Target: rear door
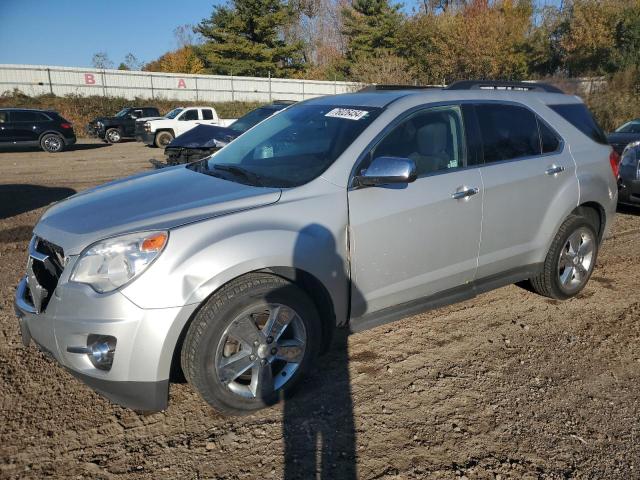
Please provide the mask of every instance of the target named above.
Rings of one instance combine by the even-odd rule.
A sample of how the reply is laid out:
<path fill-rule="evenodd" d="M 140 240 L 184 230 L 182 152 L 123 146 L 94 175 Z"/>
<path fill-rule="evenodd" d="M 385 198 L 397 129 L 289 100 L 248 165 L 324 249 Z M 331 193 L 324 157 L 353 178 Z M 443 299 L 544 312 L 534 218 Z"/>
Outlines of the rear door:
<path fill-rule="evenodd" d="M 14 139 L 18 142 L 38 142 L 40 136 L 50 125 L 52 121 L 47 115 L 41 112 L 25 110 L 14 110 L 10 116 Z"/>
<path fill-rule="evenodd" d="M 480 168 L 484 190 L 482 233 L 477 277 L 482 278 L 519 269 L 531 268 L 544 260 L 549 243 L 555 233 L 557 223 L 568 207 L 578 205 L 578 185 L 575 173 L 575 164 L 568 147 L 564 145 L 560 137 L 548 124 L 532 111 L 520 104 L 494 103 L 475 104 L 474 109 L 482 145 L 484 163 Z"/>
<path fill-rule="evenodd" d="M 200 123 L 211 125 L 217 125 L 219 122 L 219 118 L 218 120 L 217 114 L 213 109 L 209 108 L 204 108 L 202 109 L 201 110 L 201 116 L 202 120 Z"/>
<path fill-rule="evenodd" d="M 352 257 L 352 317 L 356 318 L 385 308 L 431 295 L 473 281 L 476 272 L 482 213 L 482 193 L 480 173 L 466 155 L 464 132 L 460 108 L 455 105 L 421 109 L 402 120 L 382 138 L 367 156 L 368 160 L 382 156 L 408 157 L 416 162 L 418 179 L 409 184 L 358 188 L 351 189 L 348 194 L 350 231 L 350 249 Z M 366 168 L 367 161 L 357 169 Z"/>

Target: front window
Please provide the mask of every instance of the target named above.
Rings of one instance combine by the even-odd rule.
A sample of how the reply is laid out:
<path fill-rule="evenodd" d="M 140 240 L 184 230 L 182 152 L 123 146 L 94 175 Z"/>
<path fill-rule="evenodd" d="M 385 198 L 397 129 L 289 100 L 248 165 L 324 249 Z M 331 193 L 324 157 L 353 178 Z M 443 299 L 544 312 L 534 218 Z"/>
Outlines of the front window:
<path fill-rule="evenodd" d="M 122 117 L 126 116 L 130 109 L 126 108 L 121 110 L 117 113 L 116 113 L 115 117 Z"/>
<path fill-rule="evenodd" d="M 165 118 L 169 119 L 173 119 L 183 111 L 183 109 L 181 108 L 175 108 L 165 115 Z"/>
<path fill-rule="evenodd" d="M 188 166 L 195 171 L 253 185 L 285 188 L 298 186 L 310 181 L 323 173 L 379 114 L 381 110 L 377 108 L 352 106 L 346 107 L 322 105 L 305 104 L 295 106 L 269 118 L 210 157 Z"/>

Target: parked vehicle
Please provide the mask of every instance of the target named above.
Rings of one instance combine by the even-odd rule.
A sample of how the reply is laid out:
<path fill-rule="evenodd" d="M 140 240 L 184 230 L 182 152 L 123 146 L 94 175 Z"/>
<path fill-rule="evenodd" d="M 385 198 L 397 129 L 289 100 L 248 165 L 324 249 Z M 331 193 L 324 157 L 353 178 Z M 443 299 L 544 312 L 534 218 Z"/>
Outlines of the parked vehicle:
<path fill-rule="evenodd" d="M 640 141 L 640 119 L 636 119 L 625 123 L 607 136 L 608 141 L 617 152 L 621 154 L 627 145 L 633 142 Z"/>
<path fill-rule="evenodd" d="M 53 153 L 61 152 L 67 147 L 72 145 L 77 141 L 72 124 L 54 111 L 45 110 L 10 108 L 0 109 L 0 146 L 18 145 L 39 147 L 46 152 Z"/>
<path fill-rule="evenodd" d="M 212 156 L 199 162 L 148 172 L 76 195 L 51 207 L 35 226 L 26 274 L 16 291 L 16 307 L 25 344 L 32 339 L 84 382 L 117 403 L 139 410 L 159 410 L 167 407 L 170 372 L 180 364 L 187 379 L 209 404 L 225 414 L 243 414 L 271 404 L 296 385 L 328 346 L 334 328 L 346 326 L 357 331 L 523 280 L 538 294 L 560 300 L 574 297 L 586 286 L 595 265 L 599 247 L 615 218 L 618 159 L 581 100 L 542 84 L 463 82 L 445 89 L 376 91 L 320 97 L 298 103 L 262 122 Z"/>
<path fill-rule="evenodd" d="M 618 185 L 619 189 L 618 203 L 633 206 L 640 206 L 640 140 L 627 145 L 623 152 L 621 160 Z"/>
<path fill-rule="evenodd" d="M 165 155 L 168 165 L 173 165 L 193 162 L 209 156 L 266 118 L 294 103 L 293 101 L 276 101 L 271 104 L 256 108 L 226 127 L 211 125 L 200 125 L 175 138 L 165 149 Z"/>
<path fill-rule="evenodd" d="M 110 143 L 117 143 L 126 138 L 133 138 L 135 134 L 135 125 L 137 119 L 143 119 L 160 118 L 160 113 L 156 107 L 127 107 L 120 110 L 114 117 L 99 117 L 91 121 L 87 126 L 86 130 L 89 135 L 102 139 Z"/>
<path fill-rule="evenodd" d="M 162 148 L 166 147 L 174 138 L 190 130 L 198 125 L 215 125 L 226 126 L 233 122 L 233 120 L 223 120 L 219 118 L 215 109 L 211 107 L 192 107 L 184 108 L 180 107 L 175 109 L 163 118 L 153 119 L 138 123 L 136 129 L 136 139 L 150 146 L 156 146 Z"/>

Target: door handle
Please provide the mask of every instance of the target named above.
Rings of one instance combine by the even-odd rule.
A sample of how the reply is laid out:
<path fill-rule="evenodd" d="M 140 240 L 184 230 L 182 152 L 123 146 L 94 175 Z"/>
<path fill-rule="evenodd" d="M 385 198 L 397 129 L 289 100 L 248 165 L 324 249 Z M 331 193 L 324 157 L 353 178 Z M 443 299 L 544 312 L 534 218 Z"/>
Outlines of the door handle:
<path fill-rule="evenodd" d="M 470 188 L 466 188 L 460 191 L 457 191 L 451 194 L 452 198 L 457 200 L 464 199 L 468 198 L 479 193 L 479 189 L 477 187 L 474 187 Z"/>
<path fill-rule="evenodd" d="M 565 171 L 565 167 L 556 165 L 551 166 L 545 170 L 545 174 L 550 176 L 554 176 L 561 173 Z"/>

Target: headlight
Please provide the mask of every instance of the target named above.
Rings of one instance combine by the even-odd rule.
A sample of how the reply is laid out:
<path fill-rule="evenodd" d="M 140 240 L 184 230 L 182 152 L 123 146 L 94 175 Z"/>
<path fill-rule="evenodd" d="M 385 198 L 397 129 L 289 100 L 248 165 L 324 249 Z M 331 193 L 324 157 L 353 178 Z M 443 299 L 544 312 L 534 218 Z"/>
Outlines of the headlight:
<path fill-rule="evenodd" d="M 112 238 L 95 243 L 84 251 L 76 263 L 71 276 L 71 281 L 90 285 L 96 292 L 103 293 L 115 290 L 141 274 L 162 252 L 168 240 L 168 232 L 144 232 Z"/>
<path fill-rule="evenodd" d="M 96 121 L 96 124 L 97 128 L 102 129 L 104 126 L 103 122 L 98 121 L 97 123 Z"/>
<path fill-rule="evenodd" d="M 149 122 L 145 122 L 144 125 L 144 130 L 148 132 L 150 132 L 151 128 Z"/>

